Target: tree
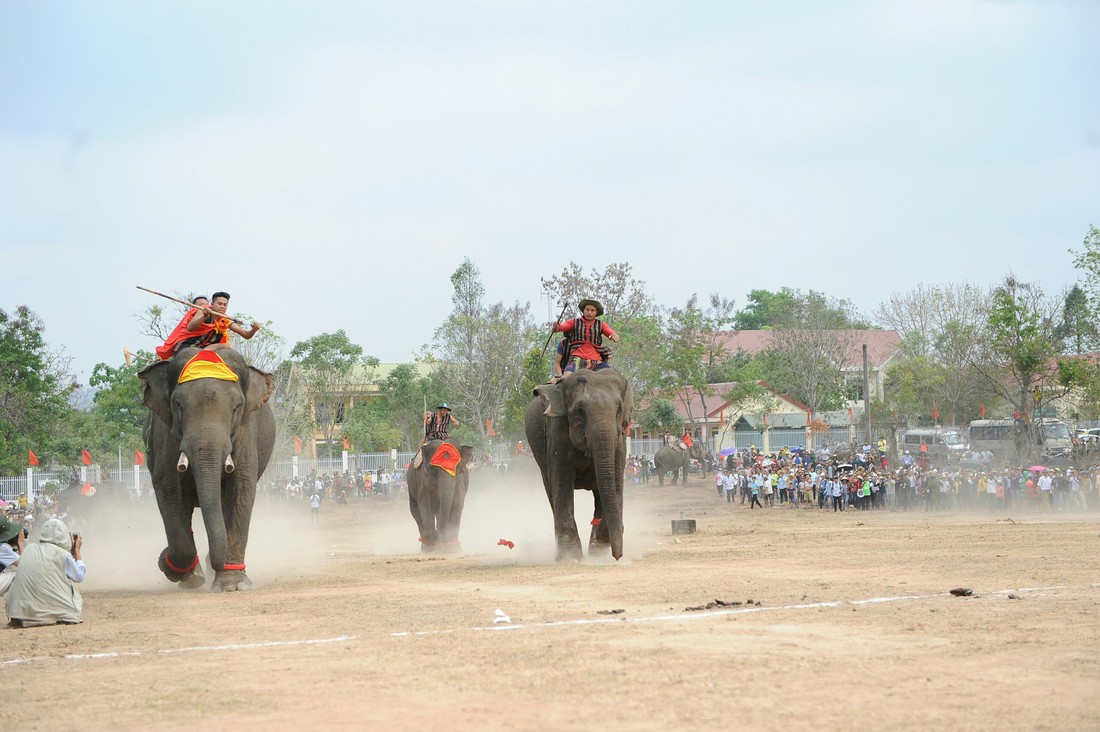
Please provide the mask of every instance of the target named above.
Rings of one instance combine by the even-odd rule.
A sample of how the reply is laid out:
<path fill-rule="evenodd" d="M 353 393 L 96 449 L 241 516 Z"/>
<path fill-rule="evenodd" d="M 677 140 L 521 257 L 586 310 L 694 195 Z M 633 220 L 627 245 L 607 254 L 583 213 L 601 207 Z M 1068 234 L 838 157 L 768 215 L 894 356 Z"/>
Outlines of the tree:
<path fill-rule="evenodd" d="M 667 399 L 658 397 L 651 400 L 648 406 L 639 414 L 639 421 L 646 431 L 652 434 L 662 434 L 667 433 L 679 435 L 683 428 L 683 419 L 672 403 Z"/>
<path fill-rule="evenodd" d="M 1061 352 L 1062 345 L 1056 334 L 1059 301 L 1048 297 L 1038 285 L 1020 281 L 1009 274 L 994 291 L 988 315 L 987 337 L 979 341 L 970 361 L 985 379 L 991 389 L 1010 404 L 1021 421 L 1030 446 L 1036 445 L 1036 435 L 1032 418 L 1039 410 L 1047 388 L 1059 386 L 1056 356 Z M 1033 449 L 1028 447 L 1027 452 L 1018 457 L 1033 459 Z"/>
<path fill-rule="evenodd" d="M 699 308 L 697 295 L 693 294 L 684 307 L 671 309 L 669 317 L 667 338 L 662 339 L 666 394 L 676 394 L 681 400 L 690 422 L 696 418 L 691 412 L 691 393 L 698 395 L 701 401 L 706 432 L 709 434 L 708 412 L 706 398 L 715 394 L 707 378 L 710 371 L 726 359 L 726 350 L 718 337 L 733 321 L 734 302 L 714 294 L 710 296 L 708 308 Z"/>
<path fill-rule="evenodd" d="M 1094 323 L 1092 310 L 1087 293 L 1076 283 L 1065 296 L 1061 321 L 1055 330 L 1055 335 L 1064 342 L 1066 351 L 1073 354 L 1080 354 L 1095 351 L 1100 340 L 1100 333 Z"/>
<path fill-rule="evenodd" d="M 467 257 L 451 276 L 453 309 L 447 320 L 434 332 L 433 351 L 426 356 L 437 363 L 435 377 L 461 422 L 475 427 L 484 446 L 490 435 L 485 424 L 499 420 L 504 414 L 506 402 L 520 380 L 525 356 L 538 337 L 533 327 L 528 304 L 507 306 L 502 303 L 487 306 L 483 303 L 485 292 L 477 267 Z"/>
<path fill-rule="evenodd" d="M 597 299 L 604 307 L 604 314 L 600 317 L 611 326 L 623 340 L 613 345 L 611 365 L 630 381 L 635 393 L 647 393 L 659 384 L 664 367 L 660 355 L 660 349 L 653 347 L 663 339 L 663 324 L 650 297 L 646 292 L 645 283 L 633 277 L 632 266 L 628 263 L 612 263 L 604 271 L 593 269 L 587 272 L 573 261 L 558 274 L 541 280 L 541 284 L 559 310 L 563 310 L 568 318 L 582 298 Z"/>
<path fill-rule="evenodd" d="M 407 363 L 396 366 L 379 385 L 379 394 L 354 409 L 346 425 L 346 433 L 356 445 L 368 450 L 387 450 L 395 447 L 405 450 L 412 450 L 419 446 L 424 434 L 423 412 L 429 401 L 429 396 L 434 397 L 431 406 L 435 404 L 432 380 L 421 375 L 415 363 Z"/>
<path fill-rule="evenodd" d="M 971 366 L 971 356 L 985 337 L 991 293 L 988 289 L 965 283 L 951 283 L 941 286 L 921 285 L 905 293 L 895 294 L 879 305 L 878 322 L 899 332 L 903 342 L 903 359 L 894 369 L 901 369 L 894 379 L 888 379 L 887 390 L 889 401 L 907 415 L 919 415 L 929 420 L 933 405 L 942 408 L 952 424 L 962 415 L 977 414 L 981 403 L 994 398 L 984 378 Z"/>
<path fill-rule="evenodd" d="M 26 467 L 27 451 L 33 449 L 40 459 L 44 459 L 57 443 L 60 422 L 71 410 L 66 400 L 78 386 L 68 370 L 68 359 L 46 348 L 41 320 L 25 306 L 21 306 L 11 315 L 0 308 L 0 473 L 10 475 L 18 474 Z"/>
<path fill-rule="evenodd" d="M 1094 225 L 1090 225 L 1089 230 L 1083 240 L 1083 249 L 1079 251 L 1070 248 L 1069 252 L 1074 255 L 1074 267 L 1083 272 L 1085 281 L 1085 290 L 1094 314 L 1100 305 L 1100 231 Z"/>
<path fill-rule="evenodd" d="M 136 374 L 140 369 L 138 364 L 127 366 L 112 367 L 104 363 L 96 363 L 88 384 L 97 389 L 93 398 L 93 411 L 98 414 L 109 431 L 111 436 L 124 435 L 128 437 L 127 444 L 131 444 L 135 438 L 139 444 L 145 419 L 148 412 L 143 400 L 143 386 Z M 144 359 L 139 359 L 138 363 L 145 363 Z"/>
<path fill-rule="evenodd" d="M 314 420 L 327 444 L 328 458 L 332 459 L 336 425 L 342 424 L 354 387 L 372 381 L 370 374 L 364 375 L 358 371 L 358 367 L 371 367 L 377 365 L 377 358 L 364 358 L 362 347 L 349 341 L 345 332 L 341 329 L 334 333 L 325 333 L 296 344 L 290 354 L 300 369 L 300 382 L 312 407 Z"/>
<path fill-rule="evenodd" d="M 853 361 L 858 346 L 849 328 L 859 321 L 847 301 L 828 300 L 822 301 L 812 292 L 812 296 L 793 300 L 791 310 L 782 317 L 782 323 L 769 332 L 769 347 L 762 355 L 764 377 L 770 384 L 807 405 L 814 416 L 823 409 L 836 408 L 843 402 L 844 388 L 843 366 Z"/>
<path fill-rule="evenodd" d="M 824 310 L 818 314 L 820 322 L 829 322 L 834 329 L 867 329 L 870 325 L 856 312 L 849 300 L 834 300 L 821 293 L 811 290 L 804 294 L 800 290 L 784 287 L 778 292 L 756 289 L 748 293 L 746 307 L 735 315 L 734 326 L 737 330 L 758 330 L 782 327 L 793 327 L 797 321 L 791 322 L 792 315 L 814 309 Z"/>

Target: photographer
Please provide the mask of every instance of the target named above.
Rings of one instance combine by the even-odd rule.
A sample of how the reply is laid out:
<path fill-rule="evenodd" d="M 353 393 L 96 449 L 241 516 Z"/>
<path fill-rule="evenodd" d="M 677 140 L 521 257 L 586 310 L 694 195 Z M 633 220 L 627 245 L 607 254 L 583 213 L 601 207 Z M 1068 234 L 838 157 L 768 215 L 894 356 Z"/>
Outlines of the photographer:
<path fill-rule="evenodd" d="M 0 516 L 0 598 L 6 594 L 13 580 L 24 546 L 26 531 L 17 523 L 4 516 Z"/>
<path fill-rule="evenodd" d="M 60 519 L 52 518 L 44 525 L 38 541 L 25 546 L 20 559 L 19 570 L 16 574 L 8 595 L 7 608 L 10 626 L 19 627 L 59 623 L 64 624 L 76 624 L 82 622 L 82 598 L 74 583 L 83 581 L 87 569 L 81 558 L 82 538 L 78 535 L 69 533 L 67 527 Z"/>

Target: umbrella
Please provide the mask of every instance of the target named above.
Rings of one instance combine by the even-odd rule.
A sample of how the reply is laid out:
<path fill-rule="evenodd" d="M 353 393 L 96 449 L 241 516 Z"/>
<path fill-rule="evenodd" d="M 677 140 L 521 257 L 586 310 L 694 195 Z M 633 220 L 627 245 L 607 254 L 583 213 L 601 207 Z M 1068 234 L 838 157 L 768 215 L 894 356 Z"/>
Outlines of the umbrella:
<path fill-rule="evenodd" d="M 1041 472 L 1046 470 L 1048 468 L 1038 465 L 1034 465 L 1027 469 L 1031 472 Z"/>

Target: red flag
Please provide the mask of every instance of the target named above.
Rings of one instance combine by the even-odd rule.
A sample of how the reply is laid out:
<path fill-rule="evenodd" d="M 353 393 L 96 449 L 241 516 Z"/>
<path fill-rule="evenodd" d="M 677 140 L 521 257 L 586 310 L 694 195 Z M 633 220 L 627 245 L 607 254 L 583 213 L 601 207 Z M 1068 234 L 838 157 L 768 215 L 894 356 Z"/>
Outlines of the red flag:
<path fill-rule="evenodd" d="M 806 414 L 807 426 L 809 427 L 811 424 L 811 413 L 808 411 Z"/>
<path fill-rule="evenodd" d="M 763 425 L 766 429 L 767 425 L 767 416 L 765 413 L 763 416 L 762 414 L 763 420 Z"/>
<path fill-rule="evenodd" d="M 39 460 L 33 451 L 28 450 L 28 461 L 31 466 L 39 466 Z"/>
<path fill-rule="evenodd" d="M 984 403 L 983 402 L 980 406 L 980 415 L 983 420 L 985 418 L 986 410 Z"/>
<path fill-rule="evenodd" d="M 486 433 L 490 436 L 496 436 L 495 430 L 493 428 L 491 424 L 491 419 L 487 418 L 485 421 L 486 425 Z"/>
<path fill-rule="evenodd" d="M 935 421 L 938 419 L 938 407 L 935 405 L 933 405 L 931 416 L 932 416 L 932 420 Z"/>
<path fill-rule="evenodd" d="M 296 435 L 294 437 L 293 435 L 294 453 L 296 455 L 300 455 L 302 450 L 302 442 L 301 438 Z"/>
<path fill-rule="evenodd" d="M 343 440 L 343 449 L 345 450 L 349 450 L 350 448 L 350 443 L 349 438 L 345 436 Z"/>
<path fill-rule="evenodd" d="M 82 461 L 84 465 L 92 465 L 92 458 L 90 454 L 86 449 L 82 449 Z"/>
<path fill-rule="evenodd" d="M 849 409 L 850 423 L 854 425 L 854 415 L 853 408 L 851 407 Z"/>
<path fill-rule="evenodd" d="M 134 461 L 135 465 L 140 466 L 145 466 L 145 455 L 141 451 L 135 450 L 134 455 Z"/>

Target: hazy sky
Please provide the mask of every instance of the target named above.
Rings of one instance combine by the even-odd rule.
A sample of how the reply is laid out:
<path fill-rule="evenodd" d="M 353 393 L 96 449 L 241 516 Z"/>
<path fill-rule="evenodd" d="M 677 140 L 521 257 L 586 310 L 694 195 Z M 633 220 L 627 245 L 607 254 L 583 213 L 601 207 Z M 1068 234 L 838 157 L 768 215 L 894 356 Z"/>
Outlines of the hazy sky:
<path fill-rule="evenodd" d="M 450 275 L 467 255 L 480 267 L 489 302 L 529 302 L 540 319 L 547 317 L 540 281 L 573 260 L 589 268 L 628 260 L 660 305 L 682 305 L 692 293 L 718 292 L 743 306 L 749 289 L 810 288 L 850 299 L 868 315 L 888 293 L 951 280 L 991 284 L 1010 271 L 1058 291 L 1077 279 L 1069 252 L 1100 219 L 1100 1 L 857 0 L 830 2 L 464 0 L 371 2 L 24 2 L 4 0 L 0 10 L 0 309 L 27 305 L 44 320 L 49 346 L 64 350 L 82 381 L 97 362 L 121 363 L 123 347 L 153 349 L 135 315 L 154 300 L 135 285 L 166 291 L 231 291 L 232 309 L 272 323 L 289 344 L 338 328 L 382 361 L 408 361 L 450 311 Z"/>

